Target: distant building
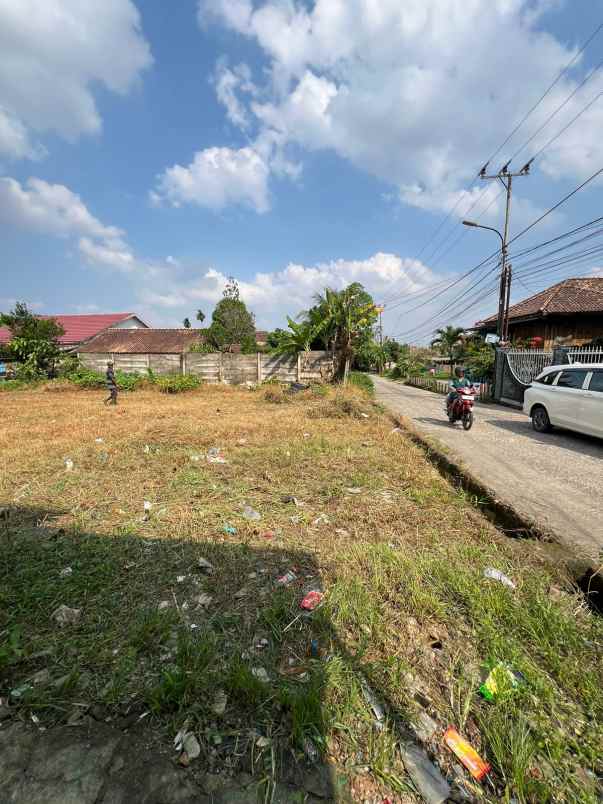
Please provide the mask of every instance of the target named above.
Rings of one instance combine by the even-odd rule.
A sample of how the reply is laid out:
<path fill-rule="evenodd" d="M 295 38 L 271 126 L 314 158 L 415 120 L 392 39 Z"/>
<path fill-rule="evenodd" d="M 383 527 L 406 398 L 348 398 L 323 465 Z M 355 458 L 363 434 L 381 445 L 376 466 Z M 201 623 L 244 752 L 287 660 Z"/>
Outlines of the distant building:
<path fill-rule="evenodd" d="M 511 341 L 530 341 L 534 340 L 545 349 L 550 349 L 556 340 L 580 346 L 603 336 L 603 277 L 567 279 L 510 307 L 509 312 L 509 337 Z M 474 324 L 474 329 L 482 334 L 495 333 L 497 328 L 497 316 L 493 315 Z"/>
<path fill-rule="evenodd" d="M 108 314 L 67 315 L 58 314 L 54 315 L 41 315 L 36 317 L 43 319 L 54 319 L 64 328 L 64 334 L 58 338 L 61 347 L 66 351 L 74 350 L 83 344 L 102 333 L 110 330 L 139 329 L 148 329 L 148 325 L 133 313 L 110 313 Z M 11 331 L 3 326 L 0 330 L 0 346 L 8 343 L 11 338 Z"/>

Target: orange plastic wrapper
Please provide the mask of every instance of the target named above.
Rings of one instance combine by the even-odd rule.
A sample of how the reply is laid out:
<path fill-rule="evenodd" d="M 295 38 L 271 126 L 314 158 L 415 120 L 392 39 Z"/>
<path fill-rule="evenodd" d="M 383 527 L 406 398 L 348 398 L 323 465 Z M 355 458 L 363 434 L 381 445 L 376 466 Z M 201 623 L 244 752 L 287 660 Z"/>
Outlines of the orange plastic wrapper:
<path fill-rule="evenodd" d="M 444 734 L 444 742 L 453 752 L 476 780 L 480 781 L 491 771 L 491 765 L 483 760 L 471 745 L 463 738 L 459 734 L 453 727 L 449 727 Z"/>

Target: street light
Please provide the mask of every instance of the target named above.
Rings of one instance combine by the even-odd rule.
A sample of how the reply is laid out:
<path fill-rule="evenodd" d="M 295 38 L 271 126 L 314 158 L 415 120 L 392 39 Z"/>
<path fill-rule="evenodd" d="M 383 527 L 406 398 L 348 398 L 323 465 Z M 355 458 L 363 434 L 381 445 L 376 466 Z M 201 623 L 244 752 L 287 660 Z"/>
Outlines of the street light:
<path fill-rule="evenodd" d="M 507 248 L 505 237 L 494 227 L 485 226 L 473 221 L 463 220 L 462 224 L 469 227 L 485 229 L 496 233 L 499 237 L 501 241 L 501 275 L 499 297 L 499 303 L 497 327 L 497 334 L 501 340 L 506 340 L 507 336 L 508 320 L 508 313 L 510 297 L 511 273 L 511 266 L 506 264 Z"/>

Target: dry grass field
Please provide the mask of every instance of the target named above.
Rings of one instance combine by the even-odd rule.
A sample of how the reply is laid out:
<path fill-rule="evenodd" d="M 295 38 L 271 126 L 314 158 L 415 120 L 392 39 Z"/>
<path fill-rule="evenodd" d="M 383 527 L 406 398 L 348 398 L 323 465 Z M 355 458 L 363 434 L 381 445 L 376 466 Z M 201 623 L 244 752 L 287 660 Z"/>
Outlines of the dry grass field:
<path fill-rule="evenodd" d="M 201 754 L 185 772 L 220 779 L 245 771 L 257 779 L 259 800 L 270 802 L 276 779 L 287 777 L 293 765 L 315 762 L 330 770 L 333 799 L 369 802 L 421 801 L 402 761 L 400 746 L 418 730 L 424 746 L 457 792 L 482 801 L 595 802 L 602 767 L 603 693 L 601 621 L 533 542 L 508 539 L 481 515 L 478 502 L 444 481 L 419 448 L 362 391 L 323 389 L 288 395 L 278 387 L 254 390 L 210 386 L 170 397 L 149 389 L 122 395 L 116 409 L 101 405 L 104 394 L 54 384 L 0 395 L 0 693 L 12 718 L 36 718 L 45 726 L 89 717 L 144 731 L 150 742 L 170 751 L 173 737 L 186 721 L 201 743 Z M 445 728 L 453 724 L 493 766 L 488 782 L 477 784 L 441 742 Z M 489 703 L 478 694 L 481 680 L 498 661 L 522 673 L 524 681 Z M 303 613 L 299 601 L 312 589 L 324 593 L 321 605 L 311 614 Z M 59 626 L 52 615 L 62 605 L 81 610 L 75 623 Z M 486 567 L 499 569 L 515 581 L 515 590 L 483 576 Z M 288 570 L 296 576 L 288 586 L 275 581 Z M 374 713 L 367 688 L 383 708 Z M 435 722 L 425 735 L 425 712 Z"/>

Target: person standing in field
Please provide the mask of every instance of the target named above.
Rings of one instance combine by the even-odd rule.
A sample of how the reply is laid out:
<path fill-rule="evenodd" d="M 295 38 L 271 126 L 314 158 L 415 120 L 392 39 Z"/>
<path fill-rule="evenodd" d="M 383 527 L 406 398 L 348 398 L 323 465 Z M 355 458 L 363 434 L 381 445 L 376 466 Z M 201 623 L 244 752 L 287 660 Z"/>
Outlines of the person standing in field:
<path fill-rule="evenodd" d="M 117 402 L 118 388 L 116 382 L 112 362 L 107 362 L 106 379 L 106 386 L 109 392 L 109 397 L 104 402 L 105 405 L 110 403 L 116 406 Z"/>

